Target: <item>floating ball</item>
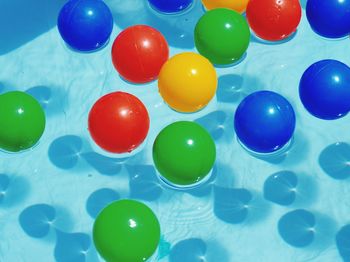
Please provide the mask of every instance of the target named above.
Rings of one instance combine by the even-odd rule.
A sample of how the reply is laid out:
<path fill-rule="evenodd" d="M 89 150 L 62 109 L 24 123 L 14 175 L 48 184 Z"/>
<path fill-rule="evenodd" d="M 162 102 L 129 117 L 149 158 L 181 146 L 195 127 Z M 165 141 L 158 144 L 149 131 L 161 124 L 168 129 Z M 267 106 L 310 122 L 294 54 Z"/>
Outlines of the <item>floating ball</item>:
<path fill-rule="evenodd" d="M 167 126 L 157 136 L 153 145 L 153 157 L 154 163 L 157 169 L 164 181 L 172 185 L 183 186 L 191 186 L 201 181 L 208 176 L 214 164 L 216 156 L 216 149 L 214 141 L 208 132 L 201 126 L 195 122 L 183 121 L 178 121 Z"/>
<path fill-rule="evenodd" d="M 285 98 L 278 94 L 270 91 L 258 91 L 246 97 L 239 105 L 236 111 L 234 121 L 234 127 L 239 140 L 249 150 L 259 153 L 272 153 L 284 147 L 291 139 L 294 132 L 296 121 L 294 110 L 289 102 Z"/>
<path fill-rule="evenodd" d="M 265 40 L 270 41 L 279 41 L 287 38 L 290 36 L 296 31 L 301 19 L 302 11 L 299 0 L 250 0 L 247 6 L 246 14 L 248 22 L 251 28 L 257 36 Z"/>
<path fill-rule="evenodd" d="M 39 140 L 44 132 L 46 120 L 44 111 L 39 102 L 30 95 L 26 93 L 18 91 L 12 91 L 0 95 L 0 148 L 7 151 L 16 152 L 33 147 Z"/>
<path fill-rule="evenodd" d="M 103 0 L 70 0 L 64 5 L 59 14 L 58 21 L 58 29 L 64 41 L 72 48 L 81 51 L 92 51 L 98 49 L 107 43 L 111 34 L 113 27 L 113 18 L 110 10 Z"/>
<path fill-rule="evenodd" d="M 88 121 L 88 129 L 95 143 L 105 150 L 112 153 L 125 153 L 133 151 L 136 148 L 145 140 L 149 129 L 150 122 L 147 110 L 143 103 L 136 97 L 130 94 L 122 92 L 114 92 L 101 97 L 93 106 L 89 114 Z"/>
<path fill-rule="evenodd" d="M 157 218 L 151 209 L 144 204 L 140 202 L 132 200 L 120 200 L 112 203 L 105 207 L 99 214 L 94 223 L 93 230 L 93 240 L 96 248 L 100 255 L 107 261 L 119 261 L 128 262 L 145 261 L 151 257 L 157 248 L 160 240 L 160 226 Z"/>
<path fill-rule="evenodd" d="M 121 32 L 114 41 L 112 49 L 112 59 L 114 66 L 121 76 L 128 81 L 134 83 L 144 83 L 149 82 L 157 78 L 161 68 L 167 60 L 169 56 L 169 50 L 168 45 L 163 35 L 158 31 L 150 26 L 142 25 L 136 25 L 128 28 Z"/>
<path fill-rule="evenodd" d="M 162 68 L 159 75 L 158 85 L 160 94 L 167 104 L 176 111 L 183 112 L 194 112 L 199 110 L 206 106 L 215 95 L 217 86 L 217 77 L 215 69 L 211 63 L 204 57 L 196 53 L 186 52 L 174 56 L 165 63 Z"/>
<path fill-rule="evenodd" d="M 248 47 L 250 39 L 250 32 L 249 27 L 244 17 L 235 11 L 223 8 L 217 8 L 219 9 L 214 9 L 207 12 L 200 18 L 196 25 L 194 38 L 196 47 L 198 52 L 210 60 L 213 64 L 222 65 L 232 64 L 241 58 L 246 51 Z"/>
<path fill-rule="evenodd" d="M 191 6 L 193 2 L 193 0 L 170 0 L 172 1 L 166 0 L 148 0 L 152 8 L 160 12 L 169 14 L 182 12 Z"/>
<path fill-rule="evenodd" d="M 305 108 L 314 116 L 321 119 L 330 120 L 340 118 L 346 115 L 350 110 L 350 69 L 347 65 L 335 60 L 322 60 L 311 65 L 304 73 L 300 81 L 299 88 L 299 92 L 300 98 Z"/>
<path fill-rule="evenodd" d="M 245 11 L 249 0 L 236 0 L 232 1 L 222 0 L 202 0 L 202 2 L 206 9 L 209 10 L 217 8 L 226 8 L 234 10 L 240 13 L 246 12 Z"/>
<path fill-rule="evenodd" d="M 350 35 L 350 12 L 349 14 L 350 6 L 350 0 L 325 0 L 321 1 L 317 0 L 307 0 L 306 11 L 307 18 L 312 29 L 318 34 L 324 37 L 329 38 L 341 38 Z"/>

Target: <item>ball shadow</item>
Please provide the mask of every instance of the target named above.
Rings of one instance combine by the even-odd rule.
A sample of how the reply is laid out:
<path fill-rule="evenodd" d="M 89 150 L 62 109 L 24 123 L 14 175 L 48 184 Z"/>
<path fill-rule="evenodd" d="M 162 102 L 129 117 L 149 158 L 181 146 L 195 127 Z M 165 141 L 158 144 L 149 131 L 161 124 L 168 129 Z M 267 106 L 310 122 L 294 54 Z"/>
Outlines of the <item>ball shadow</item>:
<path fill-rule="evenodd" d="M 325 173 L 329 176 L 335 179 L 340 180 L 346 179 L 350 177 L 350 144 L 342 142 L 337 142 L 339 143 L 332 144 L 323 149 L 320 155 L 318 160 L 320 166 Z"/>
<path fill-rule="evenodd" d="M 154 167 L 150 165 L 126 165 L 126 168 L 129 175 L 129 180 L 130 196 L 131 198 L 140 199 L 147 201 L 154 201 L 159 199 L 163 191 L 162 187 L 158 178 Z"/>
<path fill-rule="evenodd" d="M 55 139 L 50 145 L 48 151 L 48 156 L 52 164 L 61 169 L 68 170 L 74 168 L 78 163 L 81 158 L 81 154 L 83 149 L 83 140 L 79 136 L 71 135 L 67 135 Z"/>
<path fill-rule="evenodd" d="M 28 195 L 30 190 L 30 186 L 29 182 L 26 177 L 20 176 L 9 176 L 5 174 L 0 174 L 0 208 L 4 208 L 5 209 L 13 207 L 19 204 L 25 200 Z"/>
<path fill-rule="evenodd" d="M 207 246 L 205 242 L 201 239 L 197 238 L 189 238 L 191 239 L 187 239 L 180 241 L 173 246 L 170 252 L 169 259 L 170 262 L 200 262 L 205 261 L 205 255 L 207 250 Z"/>
<path fill-rule="evenodd" d="M 340 255 L 344 261 L 349 261 L 350 259 L 350 248 L 349 250 L 350 242 L 350 225 L 348 224 L 346 225 L 345 225 L 337 232 L 336 237 L 336 244 L 338 251 Z"/>
<path fill-rule="evenodd" d="M 271 175 L 265 180 L 263 189 L 264 197 L 267 200 L 276 204 L 284 206 L 291 205 L 295 201 L 296 195 L 296 188 L 298 183 L 298 179 L 295 173 L 290 171 L 280 171 Z"/>
<path fill-rule="evenodd" d="M 251 192 L 245 189 L 226 188 L 217 186 L 214 186 L 214 213 L 216 217 L 223 221 L 227 223 L 234 224 L 238 224 L 243 222 L 247 219 L 249 209 L 249 205 L 252 199 L 252 195 Z"/>
<path fill-rule="evenodd" d="M 48 155 L 50 160 L 52 164 L 61 169 L 68 170 L 75 168 L 75 170 L 79 169 L 84 170 L 89 166 L 93 168 L 102 175 L 112 176 L 120 173 L 123 165 L 127 158 L 115 158 L 104 156 L 93 151 L 90 147 L 87 141 L 83 140 L 81 137 L 73 135 L 67 135 L 58 138 L 53 141 L 49 146 Z M 80 161 L 83 159 L 85 162 Z"/>
<path fill-rule="evenodd" d="M 317 199 L 319 192 L 318 185 L 315 180 L 312 176 L 312 174 L 299 174 L 298 177 L 298 185 L 296 189 L 296 199 L 294 203 L 293 202 L 293 206 L 298 207 L 304 207 L 306 208 L 313 204 Z"/>
<path fill-rule="evenodd" d="M 90 236 L 84 233 L 66 233 L 60 230 L 56 230 L 56 234 L 57 238 L 55 247 L 54 252 L 55 261 L 60 262 L 72 261 L 77 262 L 85 262 L 88 253 L 92 245 L 91 241 Z"/>
<path fill-rule="evenodd" d="M 317 223 L 315 227 L 315 237 L 316 237 L 314 242 L 310 247 L 310 249 L 318 251 L 320 250 L 324 250 L 333 245 L 334 243 L 334 237 L 336 233 L 337 228 L 336 223 L 333 218 L 325 214 L 314 212 L 314 213 L 316 217 Z"/>
<path fill-rule="evenodd" d="M 195 120 L 198 124 L 202 125 L 211 135 L 214 140 L 218 140 L 219 139 L 223 136 L 224 132 L 224 123 L 226 122 L 227 118 L 227 114 L 223 111 L 215 111 Z"/>
<path fill-rule="evenodd" d="M 314 228 L 316 224 L 316 219 L 314 214 L 306 210 L 302 209 L 298 209 L 289 212 L 285 214 L 279 219 L 278 224 L 278 230 L 279 234 L 284 241 L 288 244 L 294 247 L 299 248 L 304 248 L 310 245 L 314 241 L 315 235 L 315 230 Z"/>
<path fill-rule="evenodd" d="M 86 202 L 86 210 L 89 215 L 93 218 L 95 219 L 102 209 L 112 202 L 117 200 L 121 198 L 118 192 L 113 189 L 109 188 L 101 188 L 91 193 Z"/>
<path fill-rule="evenodd" d="M 113 158 L 101 155 L 95 152 L 90 151 L 92 152 L 85 152 L 81 154 L 81 157 L 91 166 L 102 175 L 112 176 L 116 175 L 120 173 L 122 169 L 122 165 L 124 164 L 125 160 L 124 158 Z"/>
<path fill-rule="evenodd" d="M 44 204 L 36 204 L 28 207 L 23 210 L 22 211 L 19 216 L 19 223 L 23 231 L 29 236 L 33 238 L 43 238 L 48 235 L 54 221 L 56 217 L 56 211 L 54 207 L 50 205 Z"/>

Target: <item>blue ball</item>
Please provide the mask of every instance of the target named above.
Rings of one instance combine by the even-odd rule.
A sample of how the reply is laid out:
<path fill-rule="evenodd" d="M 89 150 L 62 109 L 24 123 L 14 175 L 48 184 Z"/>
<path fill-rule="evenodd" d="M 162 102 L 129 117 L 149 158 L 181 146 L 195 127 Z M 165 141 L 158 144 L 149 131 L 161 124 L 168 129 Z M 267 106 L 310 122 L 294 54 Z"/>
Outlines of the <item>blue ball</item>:
<path fill-rule="evenodd" d="M 299 93 L 301 101 L 306 109 L 313 115 L 318 118 L 328 120 L 338 119 L 346 115 L 350 110 L 350 69 L 347 65 L 335 60 L 322 60 L 311 65 L 304 73 L 300 81 L 299 88 Z"/>
<path fill-rule="evenodd" d="M 349 35 L 350 31 L 350 0 L 308 0 L 306 7 L 306 15 L 312 29 L 318 34 L 324 37 L 331 38 L 341 38 Z"/>
<path fill-rule="evenodd" d="M 69 0 L 62 8 L 59 14 L 58 21 L 58 29 L 63 39 L 68 45 L 74 49 L 85 52 L 89 51 L 93 51 L 102 47 L 107 43 L 111 34 L 113 27 L 113 18 L 110 10 L 106 4 L 101 0 Z"/>
<path fill-rule="evenodd" d="M 149 0 L 150 5 L 156 10 L 160 12 L 167 13 L 177 13 L 182 11 L 186 9 L 193 4 L 193 0 Z"/>
<path fill-rule="evenodd" d="M 294 111 L 290 103 L 283 97 L 275 92 L 267 91 L 258 91 L 246 97 L 239 105 L 236 111 L 234 121 L 234 127 L 239 140 L 246 147 L 250 150 L 259 153 L 272 153 L 284 147 L 291 139 L 294 132 L 296 120 Z"/>

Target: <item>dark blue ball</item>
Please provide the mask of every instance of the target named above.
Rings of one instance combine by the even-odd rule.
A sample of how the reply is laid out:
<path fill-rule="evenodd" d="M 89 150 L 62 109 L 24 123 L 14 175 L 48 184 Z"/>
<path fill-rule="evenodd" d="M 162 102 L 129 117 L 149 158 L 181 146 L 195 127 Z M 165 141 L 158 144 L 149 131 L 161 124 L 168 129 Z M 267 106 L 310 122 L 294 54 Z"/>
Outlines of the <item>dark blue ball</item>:
<path fill-rule="evenodd" d="M 280 149 L 290 141 L 294 132 L 296 119 L 294 111 L 290 103 L 285 98 L 278 94 L 270 91 L 258 91 L 246 97 L 240 104 L 237 109 L 235 114 L 234 125 L 237 136 L 241 143 L 250 150 L 259 153 L 271 153 Z"/>
<path fill-rule="evenodd" d="M 110 10 L 106 4 L 101 0 L 70 0 L 64 5 L 59 14 L 58 21 L 58 29 L 64 41 L 72 48 L 81 51 L 92 51 L 98 49 L 107 43 L 111 34 L 113 27 L 113 18 Z"/>
<path fill-rule="evenodd" d="M 299 88 L 299 92 L 300 98 L 304 106 L 311 114 L 320 119 L 331 120 L 340 118 L 347 114 L 350 110 L 350 69 L 347 65 L 335 60 L 322 60 L 311 65 L 304 73 L 300 81 Z"/>
<path fill-rule="evenodd" d="M 310 24 L 312 29 L 318 34 L 324 37 L 331 38 L 341 38 L 349 35 L 350 31 L 350 0 L 307 0 L 306 11 L 307 18 Z"/>
<path fill-rule="evenodd" d="M 188 8 L 193 2 L 193 0 L 149 0 L 150 5 L 156 10 L 160 12 L 167 13 L 175 13 L 180 12 Z"/>

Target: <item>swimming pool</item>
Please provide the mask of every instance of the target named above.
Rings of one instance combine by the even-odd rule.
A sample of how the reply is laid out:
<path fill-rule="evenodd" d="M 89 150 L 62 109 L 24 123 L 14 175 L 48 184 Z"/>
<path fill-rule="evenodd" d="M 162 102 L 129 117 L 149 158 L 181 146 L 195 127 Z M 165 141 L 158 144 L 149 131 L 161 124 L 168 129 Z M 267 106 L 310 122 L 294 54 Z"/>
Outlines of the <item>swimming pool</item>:
<path fill-rule="evenodd" d="M 161 225 L 161 243 L 152 261 L 342 261 L 335 241 L 337 232 L 349 222 L 347 202 L 350 170 L 349 116 L 333 121 L 320 120 L 307 113 L 300 101 L 298 91 L 300 77 L 309 65 L 323 59 L 335 59 L 350 65 L 348 54 L 349 38 L 333 41 L 321 38 L 312 31 L 305 17 L 305 1 L 302 1 L 303 15 L 298 31 L 288 42 L 272 44 L 263 42 L 252 36 L 246 57 L 235 66 L 215 68 L 220 79 L 215 99 L 204 110 L 191 114 L 180 114 L 170 109 L 158 94 L 157 82 L 141 85 L 131 85 L 120 78 L 113 67 L 110 55 L 112 41 L 101 50 L 91 53 L 79 53 L 68 48 L 61 39 L 56 26 L 58 11 L 65 1 L 59 0 L 3 0 L 0 4 L 0 91 L 20 90 L 28 92 L 38 99 L 45 109 L 47 120 L 46 129 L 38 145 L 32 150 L 16 154 L 0 153 L 0 261 L 100 261 L 91 239 L 92 225 L 99 210 L 109 202 L 122 198 L 134 198 L 146 203 L 156 213 Z M 194 120 L 204 126 L 211 134 L 217 146 L 217 158 L 212 178 L 205 185 L 187 192 L 170 189 L 160 182 L 153 166 L 151 147 L 156 136 L 163 127 L 177 120 Z M 270 90 L 280 93 L 290 101 L 296 111 L 297 123 L 292 147 L 288 153 L 278 158 L 261 159 L 248 154 L 238 142 L 233 127 L 234 113 L 240 101 L 249 94 L 259 90 Z M 94 146 L 87 129 L 88 112 L 95 101 L 104 94 L 119 90 L 126 91 L 139 97 L 146 104 L 151 120 L 150 131 L 142 150 L 131 157 L 119 158 L 103 154 Z M 155 13 L 143 0 L 107 0 L 115 19 L 111 40 L 123 29 L 134 24 L 147 24 L 161 30 L 170 45 L 170 55 L 194 49 L 193 30 L 198 18 L 205 12 L 198 0 L 187 13 L 175 16 L 167 16 Z M 266 179 L 277 172 L 283 172 L 288 179 L 281 182 L 284 190 L 292 190 L 296 197 L 286 205 L 280 205 L 265 199 L 263 189 Z M 305 235 L 295 239 L 288 219 L 300 222 L 298 226 L 305 229 Z M 281 217 L 295 210 L 299 211 L 281 222 Z M 310 218 L 310 213 L 301 213 L 300 209 L 306 210 L 315 216 Z M 303 241 L 312 242 L 303 248 Z M 291 238 L 290 244 L 286 243 L 285 238 Z"/>

